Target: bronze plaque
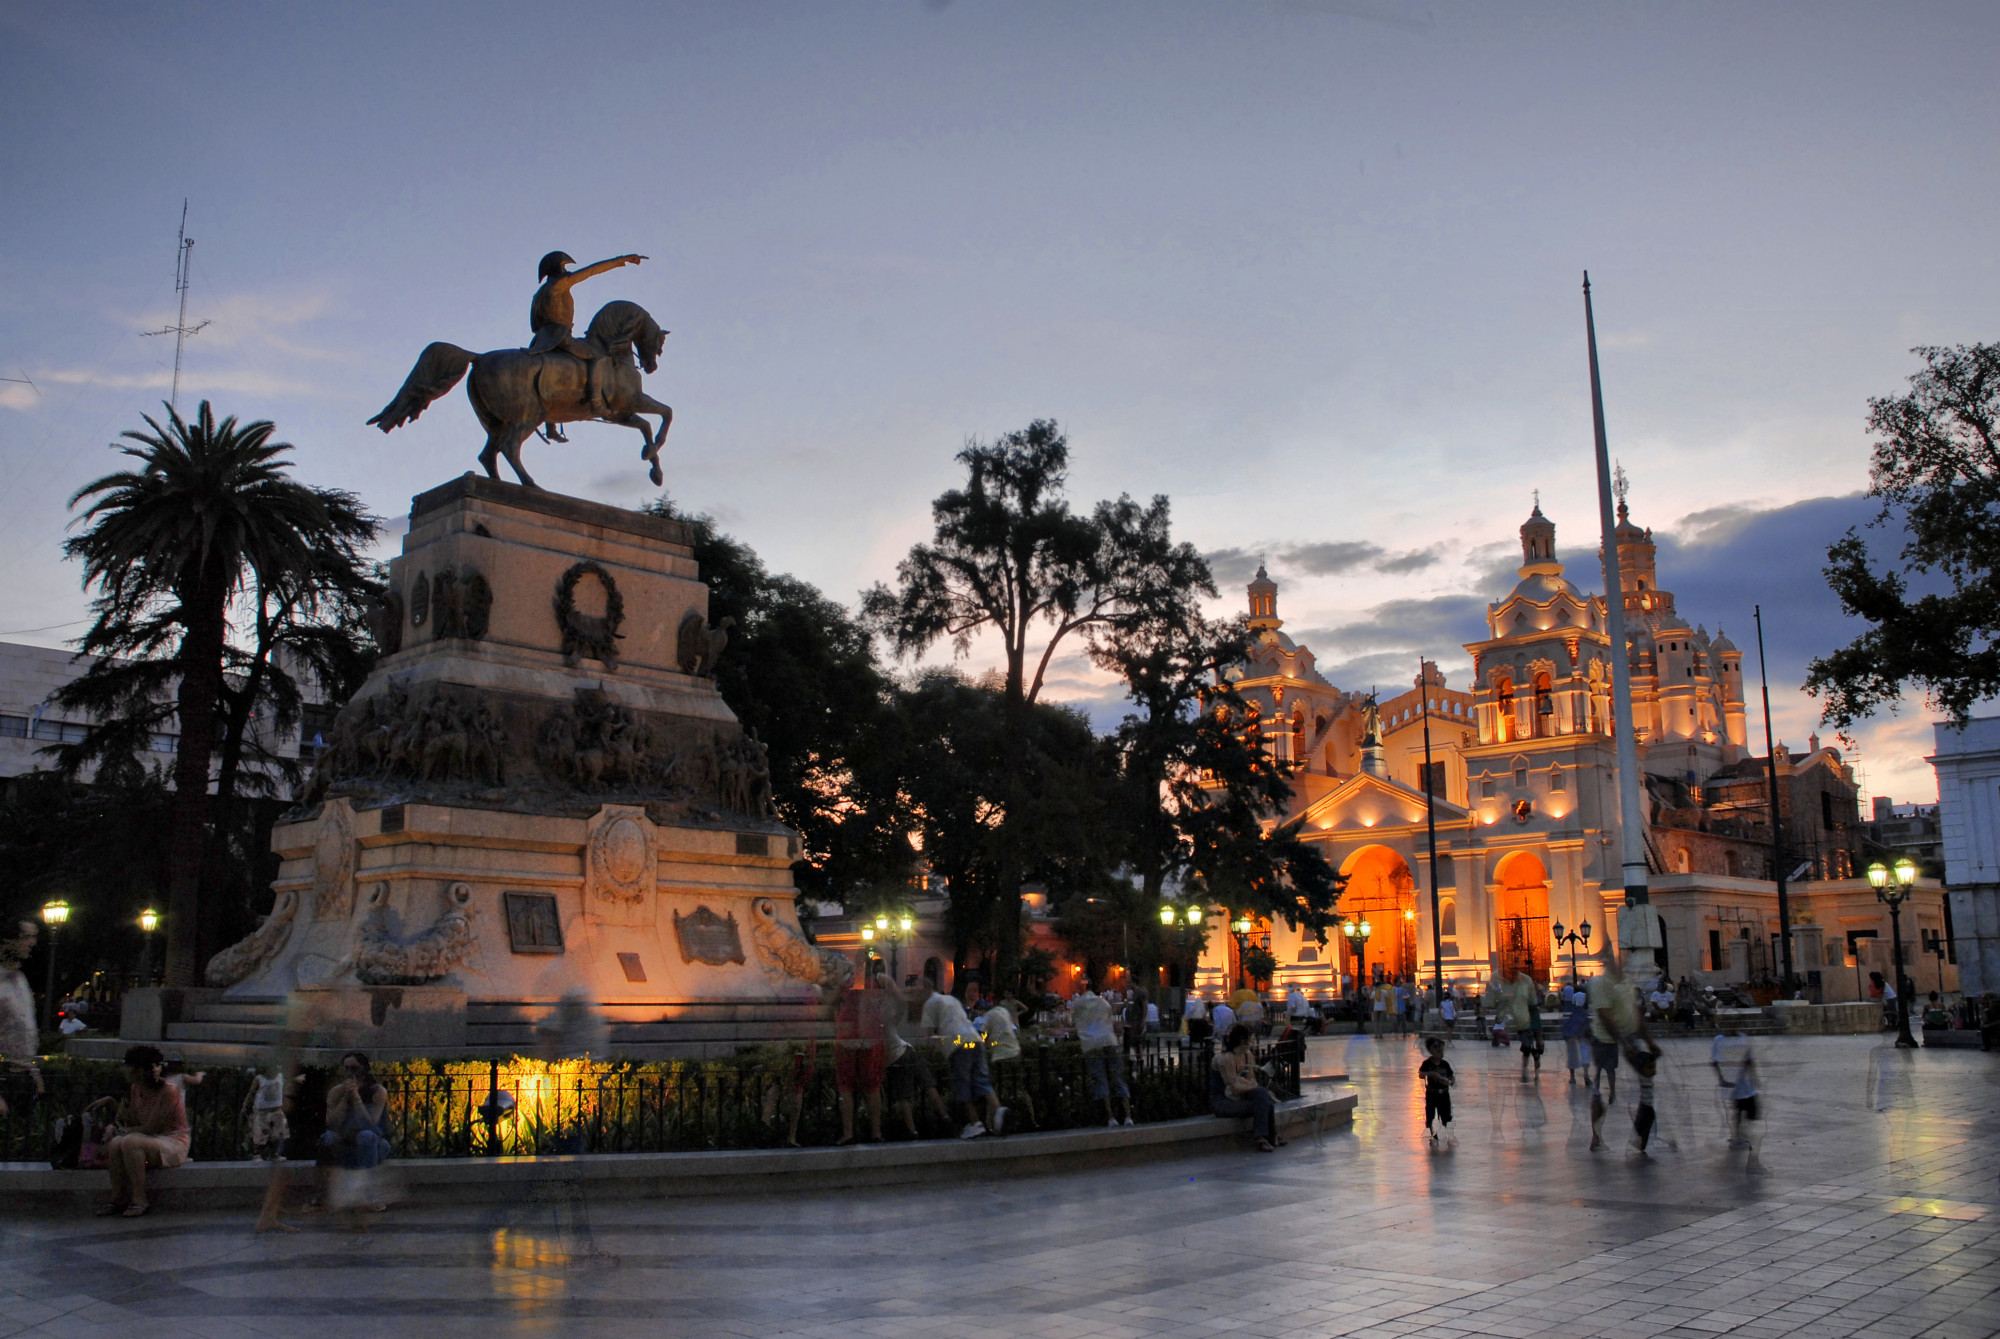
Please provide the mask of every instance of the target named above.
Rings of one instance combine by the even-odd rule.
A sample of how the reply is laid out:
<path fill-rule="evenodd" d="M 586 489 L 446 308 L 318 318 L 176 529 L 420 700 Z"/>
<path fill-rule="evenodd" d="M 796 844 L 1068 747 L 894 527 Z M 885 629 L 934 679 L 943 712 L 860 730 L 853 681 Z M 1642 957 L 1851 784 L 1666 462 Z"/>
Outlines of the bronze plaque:
<path fill-rule="evenodd" d="M 674 914 L 674 928 L 683 962 L 699 961 L 711 965 L 730 963 L 742 965 L 745 959 L 735 915 L 719 916 L 704 905 L 698 907 L 691 915 L 683 917 L 677 910 Z"/>
<path fill-rule="evenodd" d="M 506 892 L 504 898 L 511 948 L 515 954 L 563 954 L 564 944 L 557 900 L 554 894 L 518 892 Z"/>

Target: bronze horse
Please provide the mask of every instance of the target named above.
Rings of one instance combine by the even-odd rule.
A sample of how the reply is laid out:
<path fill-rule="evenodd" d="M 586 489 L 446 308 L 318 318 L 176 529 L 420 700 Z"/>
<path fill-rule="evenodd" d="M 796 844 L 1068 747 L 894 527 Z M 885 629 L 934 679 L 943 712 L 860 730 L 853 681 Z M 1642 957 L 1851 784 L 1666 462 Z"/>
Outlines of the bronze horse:
<path fill-rule="evenodd" d="M 658 454 L 672 422 L 673 410 L 644 394 L 638 364 L 648 373 L 656 372 L 666 333 L 638 304 L 621 300 L 605 304 L 594 316 L 585 335 L 605 355 L 604 396 L 609 411 L 601 416 L 586 407 L 587 364 L 566 352 L 533 353 L 519 348 L 476 354 L 448 343 L 434 342 L 424 350 L 394 400 L 368 422 L 386 433 L 416 419 L 432 402 L 449 392 L 471 368 L 467 396 L 489 436 L 478 460 L 490 477 L 498 478 L 497 461 L 504 454 L 523 486 L 538 488 L 521 463 L 520 446 L 541 425 L 597 420 L 634 428 L 647 440 L 641 452 L 655 486 L 664 482 Z M 662 421 L 656 434 L 641 414 L 658 414 Z"/>

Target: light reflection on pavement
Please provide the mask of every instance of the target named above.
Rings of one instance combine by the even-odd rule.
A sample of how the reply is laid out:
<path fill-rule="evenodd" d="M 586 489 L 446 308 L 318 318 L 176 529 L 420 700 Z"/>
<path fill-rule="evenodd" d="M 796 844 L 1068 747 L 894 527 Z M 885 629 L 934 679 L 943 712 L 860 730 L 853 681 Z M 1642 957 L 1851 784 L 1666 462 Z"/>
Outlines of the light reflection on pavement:
<path fill-rule="evenodd" d="M 1728 1149 L 1728 1109 L 1700 1040 L 1669 1040 L 1658 1084 L 1659 1126 L 1649 1158 L 1630 1152 L 1632 1073 L 1605 1122 L 1606 1150 L 1590 1153 L 1587 1090 L 1569 1083 L 1557 1043 L 1538 1082 L 1521 1084 L 1518 1052 L 1455 1042 L 1457 1143 L 1433 1148 L 1424 1137 L 1413 1038 L 1316 1039 L 1307 1072 L 1348 1073 L 1361 1098 L 1352 1127 L 1301 1136 L 1278 1154 L 1218 1153 L 1172 1162 L 1006 1180 L 736 1199 L 586 1203 L 567 1193 L 500 1207 L 402 1205 L 356 1234 L 331 1221 L 294 1236 L 253 1236 L 250 1214 L 157 1214 L 145 1220 L 0 1219 L 0 1336 L 410 1336 L 537 1334 L 954 1336 L 1353 1335 L 1657 1336 L 1662 1334 L 1988 1336 L 2000 1330 L 2000 1056 L 1970 1051 L 1896 1051 L 1872 1037 L 1757 1039 L 1765 1114 L 1754 1150 Z"/>

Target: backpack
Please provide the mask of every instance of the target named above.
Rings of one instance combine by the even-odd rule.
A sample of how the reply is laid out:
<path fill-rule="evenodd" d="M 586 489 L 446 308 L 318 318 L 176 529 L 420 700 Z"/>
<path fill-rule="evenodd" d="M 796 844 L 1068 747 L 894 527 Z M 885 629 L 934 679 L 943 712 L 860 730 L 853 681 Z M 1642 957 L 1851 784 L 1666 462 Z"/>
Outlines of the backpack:
<path fill-rule="evenodd" d="M 50 1167 L 59 1170 L 78 1170 L 87 1119 L 84 1115 L 59 1117 L 52 1125 L 49 1152 Z"/>

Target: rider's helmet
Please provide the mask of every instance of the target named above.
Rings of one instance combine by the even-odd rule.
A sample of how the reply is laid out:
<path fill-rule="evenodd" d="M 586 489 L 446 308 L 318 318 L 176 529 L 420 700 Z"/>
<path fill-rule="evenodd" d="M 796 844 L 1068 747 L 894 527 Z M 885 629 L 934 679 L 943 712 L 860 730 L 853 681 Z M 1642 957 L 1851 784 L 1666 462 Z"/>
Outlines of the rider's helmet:
<path fill-rule="evenodd" d="M 562 251 L 552 251 L 544 256 L 539 263 L 538 279 L 547 280 L 564 274 L 564 267 L 576 264 L 572 257 Z"/>

